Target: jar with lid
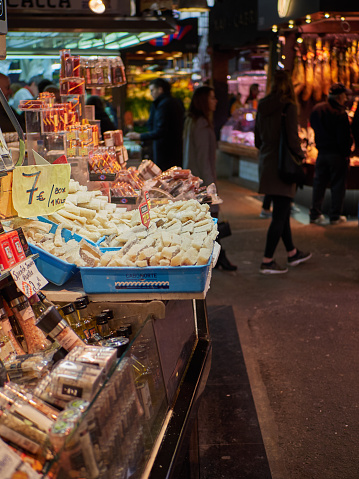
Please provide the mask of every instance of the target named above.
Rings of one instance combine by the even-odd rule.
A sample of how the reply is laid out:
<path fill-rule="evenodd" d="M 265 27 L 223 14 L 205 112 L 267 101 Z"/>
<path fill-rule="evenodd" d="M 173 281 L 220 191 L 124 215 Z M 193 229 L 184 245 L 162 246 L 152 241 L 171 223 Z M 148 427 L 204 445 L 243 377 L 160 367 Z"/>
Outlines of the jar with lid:
<path fill-rule="evenodd" d="M 25 354 L 19 343 L 18 343 L 12 330 L 11 325 L 4 306 L 2 299 L 0 297 L 0 358 L 4 361 L 8 360 L 12 356 L 18 354 Z"/>
<path fill-rule="evenodd" d="M 63 316 L 70 326 L 81 339 L 86 339 L 86 337 L 83 331 L 83 328 L 79 319 L 79 317 L 77 313 L 73 304 L 69 303 L 64 306 L 59 311 Z"/>
<path fill-rule="evenodd" d="M 18 355 L 27 354 L 27 346 L 25 341 L 23 332 L 20 327 L 17 321 L 11 308 L 10 308 L 5 301 L 3 304 L 4 313 L 2 313 L 1 318 L 2 322 L 2 326 L 7 333 L 11 340 Z"/>
<path fill-rule="evenodd" d="M 59 343 L 66 351 L 70 351 L 76 346 L 82 346 L 86 345 L 83 342 L 71 328 L 68 324 L 61 316 L 54 306 L 49 307 L 38 319 L 36 326 L 42 330 L 46 335 Z"/>
<path fill-rule="evenodd" d="M 15 284 L 12 284 L 5 287 L 3 291 L 6 300 L 13 312 L 15 317 L 19 324 L 24 334 L 24 337 L 27 345 L 28 353 L 31 354 L 49 349 L 51 346 L 51 342 L 47 340 L 42 331 L 36 327 L 36 317 L 26 296 L 19 290 Z"/>
<path fill-rule="evenodd" d="M 108 322 L 107 314 L 106 313 L 102 313 L 97 316 L 96 317 L 96 325 L 98 334 L 103 338 L 107 338 L 111 337 L 111 333 Z"/>

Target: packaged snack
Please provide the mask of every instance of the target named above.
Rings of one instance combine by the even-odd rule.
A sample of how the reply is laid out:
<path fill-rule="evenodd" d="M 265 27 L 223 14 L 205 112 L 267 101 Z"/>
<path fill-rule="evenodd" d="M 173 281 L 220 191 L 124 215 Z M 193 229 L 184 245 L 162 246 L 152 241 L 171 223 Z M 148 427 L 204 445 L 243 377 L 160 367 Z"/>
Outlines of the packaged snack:
<path fill-rule="evenodd" d="M 116 361 L 116 351 L 110 348 L 94 346 L 88 346 L 82 347 L 80 346 L 75 348 L 71 352 L 67 357 L 68 360 L 82 363 L 90 365 L 99 368 L 107 374 L 112 368 Z"/>

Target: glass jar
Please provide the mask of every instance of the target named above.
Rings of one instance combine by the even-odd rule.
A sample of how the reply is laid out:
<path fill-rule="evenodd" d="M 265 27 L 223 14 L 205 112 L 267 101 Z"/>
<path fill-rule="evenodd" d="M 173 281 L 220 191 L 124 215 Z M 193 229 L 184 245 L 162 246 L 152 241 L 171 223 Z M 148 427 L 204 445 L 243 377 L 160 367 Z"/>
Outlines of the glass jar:
<path fill-rule="evenodd" d="M 14 283 L 5 287 L 3 291 L 6 299 L 13 312 L 15 317 L 19 324 L 24 334 L 24 337 L 27 345 L 28 353 L 31 354 L 49 349 L 51 346 L 51 342 L 47 340 L 42 331 L 36 327 L 36 318 L 28 300 L 21 291 L 20 292 Z"/>

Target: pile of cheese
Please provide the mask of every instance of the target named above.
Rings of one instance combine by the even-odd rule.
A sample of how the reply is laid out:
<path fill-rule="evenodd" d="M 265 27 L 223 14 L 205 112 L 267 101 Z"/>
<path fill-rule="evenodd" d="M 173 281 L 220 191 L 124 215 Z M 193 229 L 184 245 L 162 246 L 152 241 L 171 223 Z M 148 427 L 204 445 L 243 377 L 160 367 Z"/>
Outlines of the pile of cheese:
<path fill-rule="evenodd" d="M 70 185 L 70 192 L 63 208 L 47 217 L 59 225 L 56 234 L 52 235 L 47 231 L 44 223 L 40 226 L 33 223 L 25 231 L 30 241 L 62 259 L 80 266 L 130 267 L 203 265 L 207 263 L 212 253 L 214 241 L 218 235 L 217 226 L 210 215 L 208 205 L 201 205 L 196 200 L 178 201 L 150 209 L 150 223 L 148 229 L 142 224 L 139 209 L 128 211 L 118 208 L 99 192 L 89 192 L 86 188 L 71 180 Z M 105 240 L 101 243 L 102 247 L 118 247 L 122 249 L 102 253 L 99 249 L 88 244 L 75 245 L 75 239 L 65 243 L 61 236 L 61 228 L 65 228 L 83 237 L 95 241 L 106 235 Z"/>
<path fill-rule="evenodd" d="M 101 191 L 88 191 L 86 186 L 82 186 L 78 182 L 71 179 L 69 186 L 69 194 L 64 204 L 63 208 L 52 214 L 48 215 L 48 219 L 73 232 L 96 243 L 102 236 L 113 234 L 117 234 L 118 230 L 116 225 L 121 215 L 124 210 L 109 202 L 108 197 L 102 195 Z"/>
<path fill-rule="evenodd" d="M 129 227 L 117 237 L 110 237 L 107 243 L 111 246 L 120 245 L 125 241 L 123 247 L 118 252 L 108 251 L 99 258 L 100 266 L 136 266 L 140 267 L 153 266 L 171 266 L 206 265 L 212 253 L 214 241 L 218 235 L 217 226 L 210 215 L 208 205 L 201 205 L 195 200 L 173 202 L 150 210 L 151 221 L 148 229 L 140 223 L 140 215 L 138 209 L 126 214 L 131 216 L 129 220 L 133 226 Z"/>

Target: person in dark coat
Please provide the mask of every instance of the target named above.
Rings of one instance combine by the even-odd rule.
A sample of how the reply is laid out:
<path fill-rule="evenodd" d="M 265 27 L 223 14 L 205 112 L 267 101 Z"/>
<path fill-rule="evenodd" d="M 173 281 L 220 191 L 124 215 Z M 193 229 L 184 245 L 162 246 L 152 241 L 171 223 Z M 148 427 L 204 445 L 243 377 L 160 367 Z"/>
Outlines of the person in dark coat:
<path fill-rule="evenodd" d="M 255 127 L 255 144 L 259 151 L 259 174 L 260 178 L 259 193 L 267 195 L 271 195 L 273 204 L 272 219 L 267 234 L 264 256 L 260 268 L 260 274 L 276 274 L 285 273 L 289 270 L 277 264 L 273 257 L 280 239 L 283 241 L 287 254 L 287 264 L 294 267 L 312 257 L 310 253 L 305 253 L 296 248 L 293 243 L 290 222 L 291 203 L 296 191 L 296 184 L 287 184 L 280 179 L 278 173 L 278 165 L 281 123 L 282 115 L 286 107 L 285 120 L 287 137 L 290 148 L 304 159 L 304 154 L 301 148 L 298 132 L 297 109 L 295 95 L 291 79 L 287 71 L 277 71 L 274 75 L 270 94 L 259 101 Z"/>
<path fill-rule="evenodd" d="M 0 103 L 0 127 L 2 132 L 16 132 L 15 128 L 2 105 Z M 7 101 L 9 101 L 12 94 L 10 78 L 7 75 L 0 73 L 0 87 Z M 11 108 L 23 131 L 25 131 L 25 121 L 24 114 L 19 115 L 15 109 Z"/>
<path fill-rule="evenodd" d="M 310 122 L 315 134 L 315 142 L 319 153 L 316 161 L 312 195 L 312 205 L 310 211 L 310 222 L 324 226 L 327 222 L 321 210 L 326 188 L 330 183 L 331 195 L 331 205 L 329 213 L 330 224 L 335 225 L 346 222 L 346 217 L 341 215 L 345 196 L 347 176 L 352 143 L 351 131 L 348 116 L 345 110 L 345 104 L 347 100 L 347 95 L 351 93 L 343 84 L 337 83 L 330 86 L 328 100 L 316 105 L 311 113 Z"/>
<path fill-rule="evenodd" d="M 148 132 L 144 133 L 130 132 L 125 136 L 131 139 L 144 141 L 147 140 L 153 140 L 153 160 L 161 170 L 166 170 L 174 166 L 182 167 L 182 137 L 184 118 L 184 110 L 183 103 L 179 100 L 171 96 L 171 86 L 167 81 L 161 78 L 150 81 L 150 91 L 154 101 L 151 107 L 149 119 L 147 123 Z"/>
<path fill-rule="evenodd" d="M 217 178 L 216 171 L 216 139 L 213 127 L 213 114 L 216 108 L 217 102 L 215 95 L 214 89 L 206 85 L 197 88 L 194 92 L 185 122 L 183 140 L 184 145 L 183 150 L 183 166 L 190 169 L 193 175 L 200 177 L 206 186 L 216 182 Z M 222 245 L 216 267 L 228 271 L 237 271 L 237 266 L 232 264 L 227 257 Z M 211 215 L 218 219 L 219 205 L 211 205 Z M 217 241 L 220 245 L 220 239 L 221 231 L 219 227 L 219 235 Z"/>

